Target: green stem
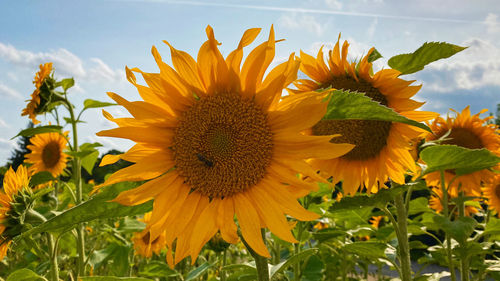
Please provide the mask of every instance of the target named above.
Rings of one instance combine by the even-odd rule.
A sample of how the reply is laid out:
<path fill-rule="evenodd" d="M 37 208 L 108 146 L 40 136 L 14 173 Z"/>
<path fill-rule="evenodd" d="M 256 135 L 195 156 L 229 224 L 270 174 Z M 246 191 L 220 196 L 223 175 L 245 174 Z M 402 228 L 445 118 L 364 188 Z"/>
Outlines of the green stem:
<path fill-rule="evenodd" d="M 461 280 L 464 281 L 469 281 L 469 259 L 467 255 L 467 254 L 460 259 L 461 271 Z M 464 217 L 465 215 L 465 211 L 464 192 L 460 190 L 459 194 L 458 207 L 459 213 L 459 217 Z M 460 246 L 464 246 L 466 245 L 462 245 Z"/>
<path fill-rule="evenodd" d="M 227 263 L 227 248 L 225 248 L 223 253 L 222 264 L 221 268 L 223 268 Z M 221 270 L 220 271 L 220 280 L 222 281 L 226 281 L 226 276 L 225 271 Z"/>
<path fill-rule="evenodd" d="M 451 241 L 449 234 L 445 233 L 445 235 L 446 245 L 445 250 L 447 254 L 448 261 L 450 272 L 450 276 L 452 281 L 456 281 L 456 277 L 454 265 L 452 256 Z M 448 191 L 446 187 L 444 172 L 445 171 L 440 170 L 441 178 L 441 183 L 442 195 L 443 193 L 442 199 L 443 213 L 446 218 L 449 219 L 449 212 L 448 208 L 449 204 L 448 199 Z"/>
<path fill-rule="evenodd" d="M 299 221 L 296 223 L 298 224 L 297 229 L 298 227 L 298 233 L 297 237 L 298 242 L 295 244 L 294 245 L 294 253 L 295 255 L 299 254 L 301 250 L 300 243 L 301 238 L 303 230 L 303 222 Z M 294 266 L 294 279 L 295 281 L 299 281 L 300 279 L 300 265 L 299 263 L 295 263 Z"/>
<path fill-rule="evenodd" d="M 270 281 L 268 266 L 268 262 L 267 258 L 261 256 L 254 251 L 247 243 L 244 239 L 242 235 L 240 235 L 240 238 L 243 243 L 247 249 L 254 259 L 255 261 L 257 272 L 258 277 L 258 281 Z M 263 238 L 265 244 L 265 229 L 261 229 L 261 231 Z"/>
<path fill-rule="evenodd" d="M 401 277 L 403 281 L 408 281 L 412 280 L 411 262 L 410 255 L 410 250 L 408 238 L 407 223 L 407 212 L 405 203 L 402 194 L 398 194 L 394 200 L 397 213 L 397 228 L 399 229 L 398 246 L 398 252 L 401 265 L 401 269 L 402 275 Z"/>
<path fill-rule="evenodd" d="M 51 281 L 59 281 L 59 272 L 57 256 L 57 246 L 55 242 L 54 243 L 54 238 L 50 233 L 46 233 L 49 246 L 50 256 L 50 262 L 51 266 L 50 269 L 51 277 Z"/>
<path fill-rule="evenodd" d="M 83 276 L 85 273 L 85 243 L 84 230 L 84 226 L 82 223 L 77 226 L 77 250 L 78 254 L 77 267 L 77 274 L 76 278 L 78 279 L 78 276 Z M 81 161 L 79 157 L 73 157 L 73 177 L 76 188 L 76 205 L 80 204 L 83 200 L 82 188 L 81 179 Z M 66 104 L 69 112 L 72 124 L 73 138 L 73 148 L 74 152 L 78 152 L 79 148 L 78 144 L 77 123 L 74 113 L 72 104 L 66 99 L 65 100 Z"/>

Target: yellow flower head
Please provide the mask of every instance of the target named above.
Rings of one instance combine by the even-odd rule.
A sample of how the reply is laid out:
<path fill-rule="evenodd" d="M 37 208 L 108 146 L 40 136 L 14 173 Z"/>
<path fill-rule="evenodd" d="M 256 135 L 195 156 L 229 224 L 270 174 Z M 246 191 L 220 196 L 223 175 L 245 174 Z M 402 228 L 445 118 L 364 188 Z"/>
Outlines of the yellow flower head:
<path fill-rule="evenodd" d="M 26 168 L 22 165 L 18 167 L 16 172 L 11 168 L 5 173 L 3 183 L 3 191 L 0 190 L 0 261 L 5 256 L 9 246 L 12 241 L 7 237 L 3 235 L 5 230 L 7 226 L 4 224 L 9 217 L 9 212 L 11 209 L 11 205 L 14 201 L 14 196 L 20 191 L 24 188 L 28 186 L 29 182 L 28 172 Z"/>
<path fill-rule="evenodd" d="M 431 187 L 432 193 L 432 194 L 429 200 L 429 207 L 434 210 L 438 213 L 441 213 L 443 210 L 442 200 L 443 194 L 442 189 L 437 187 L 433 187 L 432 189 Z M 447 207 L 451 212 L 455 206 L 456 205 L 452 204 L 452 199 L 457 197 L 458 193 L 449 191 L 448 194 L 448 202 L 449 202 Z M 472 206 L 465 206 L 464 215 L 469 216 L 478 213 L 479 211 L 478 209 Z M 455 214 L 458 214 L 458 209 L 455 208 Z M 477 198 L 476 201 L 478 200 Z"/>
<path fill-rule="evenodd" d="M 28 115 L 29 117 L 35 125 L 41 123 L 35 118 L 38 113 L 38 107 L 41 103 L 40 92 L 40 87 L 44 84 L 45 80 L 50 74 L 52 71 L 52 63 L 46 63 L 39 66 L 40 70 L 36 74 L 32 83 L 35 84 L 35 89 L 31 95 L 31 98 L 25 109 L 24 108 L 22 112 L 22 116 Z"/>
<path fill-rule="evenodd" d="M 483 195 L 487 200 L 486 202 L 491 210 L 495 213 L 500 217 L 500 174 L 498 174 L 482 188 Z"/>
<path fill-rule="evenodd" d="M 326 112 L 326 103 L 321 102 L 324 96 L 310 93 L 280 101 L 283 89 L 297 78 L 299 62 L 292 53 L 287 61 L 277 66 L 263 77 L 275 54 L 275 37 L 272 27 L 268 40 L 258 46 L 248 55 L 240 69 L 243 56 L 243 48 L 253 42 L 261 29 L 250 29 L 245 32 L 237 48 L 224 58 L 220 52 L 211 26 L 206 29 L 208 40 L 201 46 L 196 60 L 186 53 L 176 49 L 169 43 L 174 69 L 164 62 L 154 46 L 152 52 L 161 73 L 146 73 L 135 68 L 127 71 L 128 80 L 135 85 L 144 101 L 130 102 L 111 92 L 110 97 L 129 111 L 134 118 L 114 118 L 105 111 L 104 116 L 120 127 L 99 132 L 99 136 L 121 137 L 138 143 L 119 158 L 136 163 L 111 175 L 103 185 L 124 181 L 150 181 L 137 188 L 121 193 L 114 201 L 127 205 L 136 205 L 154 199 L 152 216 L 148 225 L 151 241 L 166 231 L 167 260 L 171 265 L 190 255 L 194 262 L 203 245 L 218 231 L 226 242 L 237 243 L 237 227 L 234 220 L 236 214 L 243 238 L 260 255 L 270 257 L 262 238 L 260 228 L 267 227 L 284 241 L 296 242 L 285 214 L 301 220 L 315 220 L 318 216 L 302 208 L 296 199 L 317 188 L 317 183 L 299 180 L 296 175 L 300 173 L 313 179 L 322 180 L 307 164 L 306 159 L 314 157 L 333 158 L 344 154 L 354 147 L 349 144 L 330 144 L 331 136 L 307 136 L 301 133 L 321 119 Z M 141 73 L 148 86 L 139 85 L 133 72 Z M 176 241 L 175 260 L 172 255 L 172 245 Z M 103 163 L 111 163 L 110 158 L 104 158 Z"/>
<path fill-rule="evenodd" d="M 457 113 L 455 118 L 449 116 L 445 119 L 438 117 L 430 124 L 433 134 L 426 134 L 426 141 L 439 139 L 447 133 L 450 132 L 446 140 L 440 144 L 446 144 L 455 145 L 471 149 L 478 149 L 485 148 L 500 157 L 500 138 L 499 131 L 496 125 L 487 123 L 492 117 L 481 118 L 478 116 L 488 110 L 485 109 L 472 116 L 468 105 L 461 113 Z M 458 194 L 458 187 L 468 195 L 473 196 L 480 196 L 481 192 L 481 184 L 488 181 L 493 177 L 493 173 L 488 170 L 481 170 L 469 174 L 463 175 L 454 180 L 449 188 L 451 193 Z M 426 175 L 425 179 L 428 186 L 441 187 L 440 172 L 435 172 Z M 445 171 L 445 181 L 447 186 L 456 175 L 451 171 Z"/>
<path fill-rule="evenodd" d="M 134 244 L 134 249 L 136 254 L 145 257 L 150 258 L 152 255 L 152 253 L 159 254 L 162 249 L 166 246 L 165 233 L 161 233 L 159 236 L 152 240 L 151 235 L 147 228 L 140 232 L 134 233 L 132 240 Z M 151 218 L 151 212 L 149 212 L 144 215 L 144 217 L 141 221 L 145 223 L 149 222 Z"/>
<path fill-rule="evenodd" d="M 412 148 L 410 141 L 422 134 L 422 130 L 406 124 L 382 121 L 362 120 L 322 120 L 313 126 L 311 131 L 312 135 L 327 135 L 338 134 L 342 136 L 330 139 L 332 143 L 351 143 L 357 145 L 350 152 L 339 158 L 326 160 L 313 160 L 311 165 L 333 177 L 334 182 L 343 181 L 343 191 L 348 194 L 352 194 L 364 186 L 368 192 L 376 192 L 389 179 L 401 184 L 405 182 L 404 174 L 409 170 L 416 171 L 415 163 L 410 152 Z M 294 83 L 298 90 L 289 90 L 297 94 L 314 90 L 331 88 L 362 92 L 373 100 L 392 109 L 402 115 L 417 121 L 422 121 L 434 118 L 437 114 L 430 112 L 414 111 L 424 103 L 409 99 L 418 92 L 421 86 L 409 86 L 415 81 L 408 81 L 398 78 L 401 72 L 391 69 L 383 69 L 373 75 L 372 64 L 368 59 L 374 48 L 357 63 L 347 61 L 349 43 L 344 41 L 341 52 L 339 46 L 340 36 L 333 50 L 329 52 L 328 60 L 325 64 L 322 48 L 315 58 L 301 51 L 301 70 L 313 80 L 301 79 Z"/>
<path fill-rule="evenodd" d="M 370 224 L 373 228 L 378 229 L 380 225 L 380 222 L 383 220 L 384 216 L 372 216 L 370 220 L 369 221 Z"/>
<path fill-rule="evenodd" d="M 26 158 L 25 162 L 33 164 L 30 168 L 31 173 L 36 173 L 44 171 L 48 171 L 55 177 L 59 176 L 63 171 L 66 166 L 67 158 L 68 156 L 64 152 L 67 146 L 67 139 L 62 135 L 58 133 L 45 133 L 41 134 L 38 134 L 30 139 L 31 144 L 26 147 L 32 152 L 26 155 Z"/>

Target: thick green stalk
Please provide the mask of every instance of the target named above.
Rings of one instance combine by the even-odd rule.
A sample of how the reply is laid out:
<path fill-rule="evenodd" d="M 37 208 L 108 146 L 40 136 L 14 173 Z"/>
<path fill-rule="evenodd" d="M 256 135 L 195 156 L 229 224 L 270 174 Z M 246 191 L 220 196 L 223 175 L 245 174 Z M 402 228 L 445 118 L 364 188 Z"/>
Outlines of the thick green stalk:
<path fill-rule="evenodd" d="M 57 256 L 57 246 L 55 242 L 54 243 L 54 238 L 51 233 L 46 233 L 49 246 L 50 264 L 51 264 L 50 271 L 51 277 L 51 281 L 59 281 L 59 272 Z"/>
<path fill-rule="evenodd" d="M 460 258 L 461 270 L 461 280 L 464 281 L 469 281 L 469 258 L 467 256 Z M 458 202 L 459 202 L 458 208 L 459 212 L 459 217 L 464 217 L 465 215 L 465 203 L 463 199 L 464 195 L 464 191 L 460 191 L 462 192 L 459 192 L 459 198 Z"/>
<path fill-rule="evenodd" d="M 77 227 L 77 250 L 78 254 L 77 267 L 77 277 L 85 275 L 85 248 L 84 225 L 80 223 Z M 73 177 L 76 189 L 76 205 L 80 204 L 83 200 L 82 188 L 81 177 L 81 161 L 79 157 L 73 157 Z M 72 105 L 68 100 L 65 100 L 70 116 L 72 124 L 73 138 L 73 151 L 78 152 L 79 148 L 78 144 L 77 123 L 74 113 Z"/>
<path fill-rule="evenodd" d="M 407 212 L 405 203 L 402 194 L 398 194 L 394 200 L 397 213 L 397 226 L 394 226 L 399 229 L 398 246 L 398 252 L 401 265 L 401 270 L 402 274 L 401 279 L 404 281 L 408 281 L 412 280 L 411 262 L 410 255 L 410 250 L 408 238 L 407 223 Z"/>
<path fill-rule="evenodd" d="M 303 230 L 303 222 L 299 221 L 297 222 L 298 226 L 298 234 L 297 238 L 298 242 L 295 244 L 294 245 L 294 253 L 295 255 L 299 254 L 301 250 L 300 243 L 301 238 Z M 300 265 L 299 263 L 295 263 L 294 268 L 294 279 L 295 281 L 299 281 L 300 279 Z"/>
<path fill-rule="evenodd" d="M 446 245 L 445 250 L 447 254 L 448 261 L 450 272 L 450 276 L 452 281 L 456 281 L 456 276 L 455 271 L 452 254 L 451 243 L 451 239 L 449 235 L 450 234 L 445 233 L 445 235 Z M 441 178 L 441 187 L 443 195 L 442 198 L 443 213 L 446 218 L 449 219 L 449 212 L 448 208 L 449 204 L 448 199 L 448 191 L 446 187 L 444 172 L 445 171 L 440 170 Z"/>
<path fill-rule="evenodd" d="M 221 268 L 224 268 L 222 267 L 226 266 L 227 262 L 227 250 L 229 249 L 225 248 L 223 253 L 222 264 Z M 220 280 L 222 281 L 226 281 L 226 275 L 225 271 L 222 271 L 221 269 L 220 274 Z"/>
<path fill-rule="evenodd" d="M 268 259 L 257 254 L 247 243 L 244 239 L 242 235 L 240 235 L 240 238 L 243 243 L 246 247 L 250 254 L 251 254 L 255 261 L 257 272 L 258 277 L 258 281 L 270 281 L 268 265 Z M 261 229 L 262 235 L 265 243 L 265 229 Z"/>

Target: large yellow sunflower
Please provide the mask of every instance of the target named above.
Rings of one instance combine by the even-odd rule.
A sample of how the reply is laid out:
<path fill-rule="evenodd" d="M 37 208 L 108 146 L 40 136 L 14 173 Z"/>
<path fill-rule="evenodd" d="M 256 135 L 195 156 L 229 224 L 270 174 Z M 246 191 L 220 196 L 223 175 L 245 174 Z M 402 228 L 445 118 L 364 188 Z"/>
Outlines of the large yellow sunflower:
<path fill-rule="evenodd" d="M 148 226 L 152 241 L 166 230 L 167 260 L 172 265 L 190 254 L 194 262 L 203 245 L 218 231 L 226 242 L 236 243 L 238 239 L 234 216 L 236 215 L 242 235 L 251 247 L 261 256 L 270 256 L 261 237 L 261 229 L 266 227 L 285 241 L 296 242 L 285 214 L 300 220 L 313 220 L 319 216 L 302 208 L 296 199 L 317 188 L 315 182 L 304 182 L 296 176 L 300 173 L 318 180 L 322 180 L 305 160 L 312 157 L 333 158 L 344 154 L 354 147 L 349 144 L 333 144 L 329 142 L 332 136 L 307 136 L 301 133 L 322 118 L 326 111 L 326 103 L 321 102 L 324 96 L 311 93 L 280 101 L 283 89 L 296 79 L 299 63 L 292 54 L 287 61 L 275 67 L 264 78 L 264 74 L 275 54 L 275 39 L 272 27 L 268 40 L 256 47 L 246 58 L 240 71 L 244 47 L 251 44 L 261 29 L 250 29 L 245 32 L 237 48 L 224 59 L 219 50 L 212 28 L 208 26 L 206 30 L 208 39 L 201 47 L 196 61 L 188 54 L 169 45 L 174 69 L 163 62 L 157 50 L 153 47 L 152 52 L 161 73 L 146 73 L 136 69 L 126 69 L 128 80 L 135 85 L 144 101 L 129 102 L 116 94 L 109 93 L 110 97 L 129 111 L 134 118 L 114 118 L 104 110 L 104 116 L 120 127 L 99 132 L 99 136 L 121 137 L 138 143 L 119 158 L 136 163 L 111 175 L 103 185 L 124 181 L 150 181 L 137 188 L 122 193 L 114 200 L 126 205 L 135 205 L 154 199 L 152 216 Z M 137 84 L 133 71 L 141 73 L 148 87 Z M 116 155 L 102 159 L 105 164 L 117 160 Z M 172 253 L 174 240 L 176 245 L 174 260 Z"/>
<path fill-rule="evenodd" d="M 312 135 L 323 135 L 340 134 L 342 137 L 334 138 L 330 141 L 334 143 L 345 142 L 355 144 L 355 148 L 343 156 L 335 159 L 322 160 L 316 159 L 311 162 L 315 168 L 333 177 L 334 182 L 343 181 L 343 191 L 348 194 L 353 194 L 361 187 L 365 186 L 368 192 L 376 192 L 389 178 L 395 182 L 403 184 L 405 180 L 404 175 L 408 170 L 415 171 L 415 162 L 410 152 L 412 148 L 410 140 L 415 138 L 422 134 L 422 130 L 406 124 L 381 121 L 361 120 L 322 120 L 313 126 L 311 131 Z M 417 121 L 422 121 L 434 118 L 437 114 L 430 112 L 416 111 L 423 103 L 409 99 L 417 93 L 421 86 L 409 86 L 415 81 L 406 81 L 399 78 L 400 72 L 392 69 L 383 69 L 372 75 L 372 64 L 368 60 L 373 48 L 363 57 L 359 63 L 347 61 L 348 41 L 344 42 L 341 54 L 339 47 L 340 36 L 334 48 L 329 52 L 328 65 L 324 63 L 322 48 L 318 53 L 316 58 L 301 52 L 301 71 L 314 80 L 300 79 L 295 84 L 298 90 L 291 90 L 292 93 L 301 93 L 314 90 L 332 88 L 363 92 L 373 100 L 392 109 L 402 115 Z"/>
<path fill-rule="evenodd" d="M 45 80 L 50 74 L 52 71 L 52 63 L 46 63 L 39 66 L 40 70 L 36 74 L 32 83 L 35 84 L 35 89 L 31 95 L 31 99 L 25 108 L 22 112 L 22 116 L 28 115 L 29 117 L 35 125 L 41 123 L 36 118 L 37 113 L 37 109 L 41 102 L 40 95 L 40 88 L 43 84 Z"/>
<path fill-rule="evenodd" d="M 161 233 L 156 239 L 152 240 L 150 239 L 151 237 L 149 230 L 147 228 L 140 232 L 134 233 L 132 239 L 134 246 L 135 253 L 144 257 L 150 258 L 152 255 L 152 253 L 159 254 L 162 249 L 166 247 L 165 233 Z M 151 220 L 151 212 L 147 212 L 144 216 L 140 221 L 147 223 Z"/>
<path fill-rule="evenodd" d="M 58 133 L 44 133 L 42 134 L 38 134 L 30 139 L 31 144 L 26 147 L 32 152 L 26 155 L 26 159 L 25 162 L 33 164 L 30 168 L 30 172 L 36 173 L 44 171 L 48 171 L 55 177 L 59 176 L 63 171 L 66 165 L 68 155 L 63 152 L 67 146 L 67 139 L 62 135 Z"/>
<path fill-rule="evenodd" d="M 495 213 L 500 217 L 500 174 L 496 174 L 494 178 L 483 187 L 482 188 L 483 195 L 487 200 L 486 202 L 491 210 Z"/>
<path fill-rule="evenodd" d="M 481 118 L 478 116 L 488 110 L 485 109 L 472 116 L 468 106 L 460 113 L 456 113 L 456 117 L 447 116 L 446 120 L 438 116 L 430 125 L 434 134 L 426 134 L 426 140 L 435 140 L 440 138 L 450 131 L 446 141 L 441 143 L 455 145 L 471 149 L 478 149 L 485 148 L 500 157 L 500 137 L 498 127 L 493 124 L 487 124 L 487 121 L 494 117 Z M 458 187 L 468 195 L 475 196 L 480 196 L 482 183 L 488 181 L 495 175 L 487 169 L 461 176 L 454 180 L 448 189 L 450 193 L 454 195 L 458 194 Z M 441 186 L 440 172 L 436 172 L 425 175 L 425 179 L 428 186 Z M 451 182 L 455 175 L 452 171 L 445 171 L 445 181 L 447 185 Z"/>
<path fill-rule="evenodd" d="M 24 188 L 28 186 L 29 182 L 28 172 L 26 168 L 22 165 L 18 167 L 16 172 L 11 168 L 5 173 L 3 183 L 3 190 L 4 191 L 0 190 L 0 262 L 6 254 L 8 248 L 12 241 L 7 237 L 4 237 L 3 234 L 6 228 L 6 224 L 2 224 L 8 219 L 9 215 L 8 213 L 11 209 L 11 204 L 14 200 L 14 195 L 16 194 Z"/>

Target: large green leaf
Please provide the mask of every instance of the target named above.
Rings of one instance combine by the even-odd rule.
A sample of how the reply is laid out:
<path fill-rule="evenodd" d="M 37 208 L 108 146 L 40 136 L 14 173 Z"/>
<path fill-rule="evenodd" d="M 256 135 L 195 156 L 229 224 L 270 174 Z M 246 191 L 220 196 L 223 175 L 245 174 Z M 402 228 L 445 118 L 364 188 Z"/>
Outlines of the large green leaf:
<path fill-rule="evenodd" d="M 420 154 L 420 158 L 427 164 L 427 168 L 424 171 L 423 175 L 433 172 L 443 170 L 455 170 L 456 175 L 462 175 L 470 173 L 495 166 L 500 162 L 500 158 L 486 149 L 468 149 L 463 147 L 452 145 L 436 145 L 425 148 Z"/>
<path fill-rule="evenodd" d="M 387 243 L 375 242 L 368 241 L 366 242 L 361 242 L 357 241 L 359 242 L 355 242 L 348 244 L 344 245 L 344 249 L 352 253 L 359 255 L 363 257 L 375 258 L 386 258 L 385 251 L 387 247 Z"/>
<path fill-rule="evenodd" d="M 439 226 L 443 230 L 456 240 L 461 244 L 464 244 L 474 231 L 475 226 L 477 225 L 477 221 L 472 218 L 468 217 L 460 217 L 454 221 L 450 221 L 449 219 L 439 215 L 435 215 L 433 219 Z"/>
<path fill-rule="evenodd" d="M 500 234 L 500 219 L 499 219 L 492 217 L 491 217 L 486 225 L 484 232 L 484 235 L 496 235 Z"/>
<path fill-rule="evenodd" d="M 302 279 L 300 280 L 307 281 L 311 281 L 322 280 L 322 273 L 324 265 L 323 261 L 317 256 L 319 255 L 312 255 L 307 261 L 307 262 L 303 271 L 302 272 Z"/>
<path fill-rule="evenodd" d="M 326 115 L 322 118 L 325 120 L 343 120 L 347 119 L 364 120 L 371 120 L 403 123 L 421 128 L 430 132 L 432 132 L 429 127 L 422 123 L 407 118 L 399 114 L 392 109 L 385 106 L 364 95 L 364 93 L 353 92 L 340 90 L 335 90 L 331 95 L 328 105 Z"/>
<path fill-rule="evenodd" d="M 21 238 L 27 235 L 32 235 L 38 233 L 45 232 L 64 231 L 72 229 L 77 224 L 94 220 L 136 215 L 146 213 L 152 209 L 152 200 L 143 204 L 135 206 L 124 206 L 118 203 L 108 202 L 117 196 L 120 192 L 134 187 L 137 184 L 127 182 L 125 183 L 120 183 L 103 188 L 102 191 L 87 201 L 70 209 L 65 211 L 50 219 L 46 222 L 22 234 Z"/>
<path fill-rule="evenodd" d="M 26 268 L 24 268 L 15 271 L 8 276 L 6 280 L 7 281 L 47 281 L 47 279 Z"/>
<path fill-rule="evenodd" d="M 419 48 L 415 52 L 407 54 L 403 54 L 397 55 L 389 59 L 388 63 L 390 67 L 399 71 L 403 74 L 408 74 L 416 72 L 422 70 L 428 64 L 437 60 L 447 58 L 467 48 L 443 42 L 426 42 Z"/>
<path fill-rule="evenodd" d="M 310 256 L 318 252 L 318 248 L 310 248 L 292 256 L 285 261 L 273 266 L 271 266 L 270 270 L 270 274 L 271 278 L 276 274 L 282 272 L 287 268 L 307 259 Z"/>
<path fill-rule="evenodd" d="M 28 128 L 21 131 L 15 136 L 11 139 L 13 139 L 19 136 L 30 137 L 37 134 L 52 132 L 61 132 L 62 128 L 61 126 L 53 125 L 48 125 L 44 126 L 41 126 L 33 128 Z"/>

